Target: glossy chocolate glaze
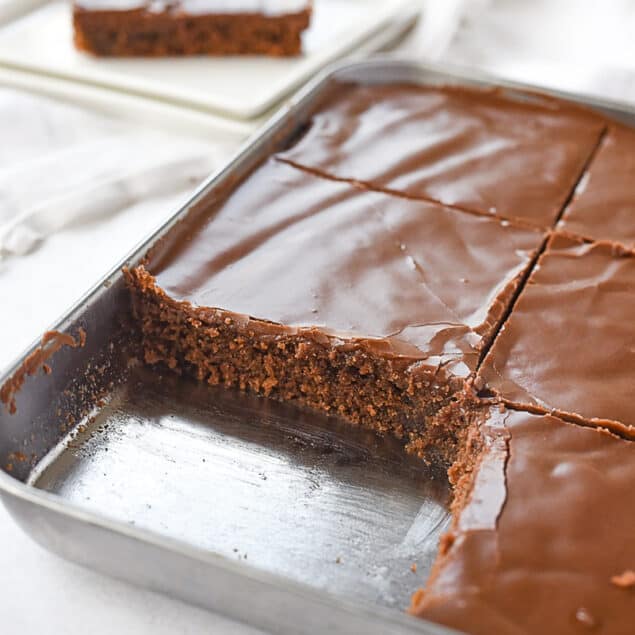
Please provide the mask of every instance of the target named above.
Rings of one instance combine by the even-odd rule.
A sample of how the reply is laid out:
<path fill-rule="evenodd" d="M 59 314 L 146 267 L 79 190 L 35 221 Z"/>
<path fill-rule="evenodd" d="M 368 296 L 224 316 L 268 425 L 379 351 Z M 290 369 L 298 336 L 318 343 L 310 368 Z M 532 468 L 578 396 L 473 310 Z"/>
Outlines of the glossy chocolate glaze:
<path fill-rule="evenodd" d="M 612 130 L 597 153 L 605 121 L 576 107 L 537 97 L 522 101 L 466 89 L 343 86 L 295 147 L 266 163 L 212 208 L 184 220 L 149 256 L 146 266 L 156 282 L 160 299 L 182 304 L 184 319 L 231 316 L 254 334 L 310 333 L 341 346 L 361 342 L 379 354 L 403 357 L 408 368 L 444 367 L 462 378 L 471 375 L 512 303 L 517 287 L 543 240 L 541 227 L 553 225 L 590 160 L 591 176 L 610 145 Z M 483 418 L 480 429 L 485 449 L 477 461 L 473 489 L 453 528 L 454 540 L 445 543 L 426 592 L 415 597 L 414 614 L 478 635 L 495 633 L 570 634 L 589 632 L 620 635 L 632 632 L 635 599 L 631 573 L 635 569 L 634 510 L 635 445 L 601 429 L 601 425 L 635 438 L 635 418 L 631 405 L 635 380 L 635 254 L 607 241 L 594 244 L 555 233 L 480 369 L 477 385 L 492 390 L 510 405 L 537 413 L 483 409 L 481 402 L 465 415 Z M 570 211 L 591 190 L 580 188 Z M 459 210 L 426 199 L 444 200 Z"/>
<path fill-rule="evenodd" d="M 483 460 L 491 466 L 485 477 L 482 468 L 470 501 L 461 514 L 453 544 L 437 565 L 428 589 L 413 607 L 414 614 L 477 635 L 507 634 L 576 635 L 587 633 L 626 635 L 633 632 L 635 609 L 635 588 L 615 583 L 635 567 L 635 542 L 632 535 L 635 524 L 635 446 L 604 431 L 570 424 L 553 417 L 519 412 L 501 413 L 495 408 L 483 430 L 489 448 Z M 489 495 L 491 490 L 507 489 L 503 505 Z"/>
<path fill-rule="evenodd" d="M 467 366 L 463 373 L 474 368 L 481 346 L 490 337 L 531 257 L 542 241 L 541 232 L 502 221 L 450 210 L 435 204 L 403 199 L 314 176 L 279 162 L 269 160 L 223 201 L 198 219 L 189 219 L 151 255 L 147 267 L 168 297 L 202 308 L 220 308 L 269 330 L 310 329 L 343 339 L 362 339 L 380 349 L 421 359 L 433 357 L 465 359 Z"/>
<path fill-rule="evenodd" d="M 555 234 L 550 240 L 548 247 L 484 362 L 480 372 L 480 379 L 507 401 L 521 407 L 538 408 L 589 423 L 610 427 L 620 433 L 635 437 L 635 410 L 633 406 L 635 383 L 635 254 L 605 242 L 587 244 Z"/>
<path fill-rule="evenodd" d="M 567 103 L 533 95 L 509 97 L 500 92 L 454 87 L 429 88 L 406 85 L 361 86 L 342 84 L 314 117 L 308 133 L 295 145 L 279 156 L 283 159 L 342 178 L 360 181 L 377 188 L 393 190 L 410 196 L 427 198 L 486 214 L 519 219 L 544 227 L 554 223 L 599 140 L 605 124 L 600 117 Z"/>
<path fill-rule="evenodd" d="M 563 231 L 571 232 L 595 240 L 611 240 L 635 248 L 635 130 L 626 126 L 614 125 L 609 130 L 587 174 L 580 184 L 571 205 L 567 209 L 559 226 Z"/>

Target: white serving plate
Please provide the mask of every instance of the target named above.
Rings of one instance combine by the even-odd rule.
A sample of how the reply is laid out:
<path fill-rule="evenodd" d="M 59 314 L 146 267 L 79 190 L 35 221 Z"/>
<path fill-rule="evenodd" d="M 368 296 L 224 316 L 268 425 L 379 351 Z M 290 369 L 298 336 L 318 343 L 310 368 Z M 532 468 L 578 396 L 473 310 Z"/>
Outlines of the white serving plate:
<path fill-rule="evenodd" d="M 257 118 L 328 63 L 352 51 L 381 30 L 407 10 L 411 3 L 403 0 L 315 0 L 312 25 L 304 34 L 304 54 L 299 58 L 278 59 L 262 57 L 219 57 L 98 59 L 76 51 L 72 45 L 71 4 L 63 0 L 41 1 L 39 7 L 14 20 L 10 20 L 0 27 L 0 64 L 10 68 L 24 70 L 152 98 L 232 118 L 245 120 Z M 7 13 L 17 4 L 10 0 L 0 5 L 0 25 L 2 21 L 2 6 Z"/>
<path fill-rule="evenodd" d="M 43 4 L 43 0 L 0 0 L 0 25 L 18 17 Z"/>
<path fill-rule="evenodd" d="M 202 139 L 211 139 L 215 142 L 239 143 L 255 131 L 262 122 L 262 118 L 246 121 L 225 118 L 215 114 L 187 108 L 171 103 L 113 90 L 95 85 L 81 83 L 40 74 L 7 68 L 0 66 L 0 86 L 7 86 L 72 104 L 118 119 L 123 119 L 177 134 Z"/>

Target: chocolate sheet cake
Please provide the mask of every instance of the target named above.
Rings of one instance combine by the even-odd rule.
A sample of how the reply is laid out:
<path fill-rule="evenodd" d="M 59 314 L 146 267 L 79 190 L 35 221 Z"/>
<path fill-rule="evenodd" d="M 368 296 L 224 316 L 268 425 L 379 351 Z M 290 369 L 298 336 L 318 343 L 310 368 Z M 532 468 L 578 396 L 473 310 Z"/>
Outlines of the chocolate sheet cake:
<path fill-rule="evenodd" d="M 501 412 L 495 408 L 473 413 L 484 448 L 468 502 L 457 517 L 433 571 L 426 590 L 414 595 L 411 613 L 475 635 L 533 633 L 569 635 L 584 633 L 632 634 L 635 599 L 628 575 L 635 563 L 633 484 L 635 477 L 635 445 L 603 430 L 580 427 L 548 415 L 536 415 L 523 412 Z"/>
<path fill-rule="evenodd" d="M 424 88 L 411 85 L 356 86 L 340 84 L 312 120 L 304 137 L 280 157 L 299 166 L 338 178 L 361 182 L 375 189 L 387 190 L 410 197 L 430 199 L 478 213 L 516 219 L 543 227 L 552 227 L 605 128 L 602 120 L 586 110 L 544 97 L 489 90 L 471 90 L 461 87 Z"/>
<path fill-rule="evenodd" d="M 429 417 L 442 408 L 476 368 L 481 352 L 491 339 L 543 237 L 539 230 L 444 208 L 431 202 L 409 201 L 314 176 L 273 159 L 262 166 L 216 209 L 181 230 L 185 238 L 160 244 L 144 266 L 133 271 L 137 313 L 144 329 L 146 362 L 164 364 L 208 382 L 236 386 L 280 399 L 294 400 L 384 432 L 389 431 L 407 439 L 420 451 L 451 462 L 460 431 L 429 423 Z"/>
<path fill-rule="evenodd" d="M 155 246 L 141 265 L 126 272 L 142 337 L 144 361 L 213 384 L 234 386 L 276 399 L 293 401 L 404 441 L 405 449 L 447 469 L 454 490 L 452 531 L 444 538 L 428 584 L 412 598 L 412 614 L 473 633 L 570 634 L 588 632 L 615 635 L 632 633 L 635 613 L 634 523 L 635 420 L 632 410 L 635 381 L 635 252 L 628 249 L 628 167 L 634 160 L 626 138 L 631 132 L 597 114 L 551 98 L 454 87 L 374 86 L 337 85 L 290 148 L 270 158 L 238 185 L 219 195 L 212 209 L 194 211 Z M 606 191 L 610 206 L 597 213 Z"/>
<path fill-rule="evenodd" d="M 635 254 L 615 244 L 603 242 L 588 243 L 556 235 L 549 242 L 509 318 L 488 354 L 480 371 L 480 380 L 508 403 L 518 407 L 557 413 L 566 418 L 609 428 L 625 436 L 635 437 L 635 411 L 632 403 L 635 392 Z"/>
<path fill-rule="evenodd" d="M 232 55 L 296 56 L 300 54 L 302 46 L 301 35 L 310 23 L 312 9 L 311 0 L 236 0 L 232 2 L 221 0 L 74 0 L 73 10 L 74 41 L 78 49 L 100 56 Z"/>
<path fill-rule="evenodd" d="M 586 237 L 591 240 L 608 240 L 620 243 L 631 248 L 635 247 L 635 161 L 635 131 L 627 126 L 616 124 L 610 128 L 601 145 L 591 167 L 577 189 L 574 199 L 565 212 L 558 228 L 563 231 Z"/>

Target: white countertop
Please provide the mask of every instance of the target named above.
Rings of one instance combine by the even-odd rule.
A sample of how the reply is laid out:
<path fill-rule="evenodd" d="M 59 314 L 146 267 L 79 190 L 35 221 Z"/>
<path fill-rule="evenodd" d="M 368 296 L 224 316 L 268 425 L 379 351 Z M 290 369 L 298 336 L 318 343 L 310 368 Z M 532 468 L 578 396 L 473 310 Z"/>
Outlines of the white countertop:
<path fill-rule="evenodd" d="M 172 136 L 111 120 L 59 103 L 0 86 L 0 299 L 0 369 L 10 362 L 126 253 L 175 209 L 195 183 L 229 156 L 236 144 Z M 603 3 L 575 0 L 430 1 L 426 21 L 402 46 L 408 54 L 440 58 L 481 67 L 521 79 L 635 101 L 635 65 L 630 38 L 635 20 L 635 7 L 626 0 Z M 120 583 L 60 560 L 34 545 L 0 505 L 0 622 L 9 633 L 150 633 L 154 635 L 203 632 L 247 635 L 256 631 L 173 600 Z"/>

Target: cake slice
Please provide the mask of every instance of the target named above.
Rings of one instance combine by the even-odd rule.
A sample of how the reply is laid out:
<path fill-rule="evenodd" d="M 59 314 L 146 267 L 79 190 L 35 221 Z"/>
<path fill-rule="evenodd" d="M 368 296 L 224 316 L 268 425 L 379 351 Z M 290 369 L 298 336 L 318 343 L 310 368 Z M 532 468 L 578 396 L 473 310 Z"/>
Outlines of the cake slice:
<path fill-rule="evenodd" d="M 325 173 L 335 178 L 361 182 L 375 189 L 392 191 L 409 197 L 429 199 L 484 214 L 519 220 L 547 228 L 554 224 L 601 138 L 605 125 L 600 116 L 576 106 L 546 97 L 508 91 L 472 89 L 458 86 L 370 85 L 338 84 L 313 116 L 305 135 L 279 157 L 304 168 Z"/>
<path fill-rule="evenodd" d="M 442 549 L 425 591 L 414 594 L 411 613 L 474 635 L 579 635 L 583 633 L 600 633 L 604 635 L 627 635 L 632 633 L 635 602 L 635 542 L 632 535 L 635 524 L 635 445 L 603 430 L 577 426 L 551 416 L 510 411 L 502 412 L 495 408 L 474 413 L 472 450 L 479 445 L 482 449 L 474 477 L 455 516 L 453 528 L 442 543 Z"/>
<path fill-rule="evenodd" d="M 215 207 L 192 214 L 149 254 L 145 263 L 128 273 L 137 318 L 141 324 L 145 362 L 162 365 L 211 384 L 233 386 L 281 400 L 291 400 L 384 433 L 390 432 L 409 441 L 418 453 L 446 465 L 454 458 L 460 433 L 451 421 L 437 425 L 431 420 L 475 370 L 484 347 L 489 343 L 544 237 L 540 231 L 491 218 L 447 209 L 437 204 L 403 199 L 315 176 L 270 159 Z"/>
<path fill-rule="evenodd" d="M 232 55 L 296 56 L 300 54 L 302 46 L 301 37 L 303 31 L 309 26 L 312 9 L 311 0 L 195 0 L 75 0 L 73 8 L 74 41 L 77 48 L 99 56 Z"/>
<path fill-rule="evenodd" d="M 571 205 L 567 209 L 558 227 L 563 231 L 573 233 L 594 240 L 611 240 L 622 244 L 631 248 L 635 247 L 635 189 L 632 184 L 635 179 L 635 129 L 615 123 L 608 131 L 586 175 L 581 181 Z"/>
<path fill-rule="evenodd" d="M 591 244 L 554 234 L 522 292 L 509 319 L 504 325 L 482 365 L 478 381 L 514 407 L 558 414 L 566 419 L 609 428 L 622 435 L 635 437 L 635 412 L 633 405 L 635 382 L 635 254 L 614 243 L 600 242 Z"/>

